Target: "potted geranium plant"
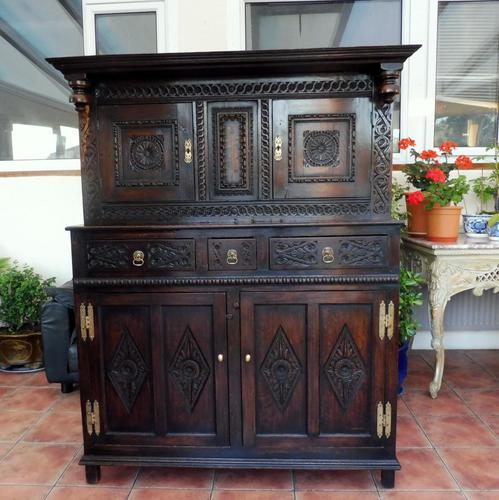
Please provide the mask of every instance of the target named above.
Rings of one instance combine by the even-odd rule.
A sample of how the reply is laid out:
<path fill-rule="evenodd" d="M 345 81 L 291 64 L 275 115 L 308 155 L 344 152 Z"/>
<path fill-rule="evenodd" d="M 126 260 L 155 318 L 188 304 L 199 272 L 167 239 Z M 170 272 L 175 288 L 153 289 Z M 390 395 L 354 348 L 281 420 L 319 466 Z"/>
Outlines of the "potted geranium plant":
<path fill-rule="evenodd" d="M 414 320 L 414 308 L 423 304 L 423 295 L 421 290 L 421 286 L 423 282 L 422 276 L 402 267 L 400 273 L 399 323 L 399 349 L 398 372 L 398 394 L 402 394 L 404 381 L 407 376 L 408 362 L 408 351 L 414 337 L 419 326 L 418 322 Z"/>
<path fill-rule="evenodd" d="M 408 206 L 423 206 L 427 212 L 427 238 L 432 241 L 445 242 L 452 242 L 457 241 L 461 208 L 457 204 L 463 201 L 464 195 L 470 190 L 465 176 L 459 174 L 459 169 L 467 169 L 473 166 L 472 159 L 465 155 L 458 156 L 453 163 L 449 159 L 457 145 L 454 141 L 444 141 L 439 148 L 439 152 L 431 149 L 419 152 L 413 147 L 409 151 L 415 162 L 406 165 L 404 172 L 408 180 L 419 190 L 408 194 Z M 400 143 L 401 150 L 415 145 L 415 141 L 402 139 Z M 458 170 L 458 177 L 449 176 L 453 170 Z"/>
<path fill-rule="evenodd" d="M 55 282 L 54 278 L 44 279 L 30 267 L 26 266 L 20 268 L 15 264 L 0 273 L 0 368 L 5 370 L 20 367 L 28 369 L 35 369 L 43 366 L 43 358 L 41 340 L 41 334 L 39 330 L 40 322 L 40 306 L 48 299 L 45 289 Z"/>

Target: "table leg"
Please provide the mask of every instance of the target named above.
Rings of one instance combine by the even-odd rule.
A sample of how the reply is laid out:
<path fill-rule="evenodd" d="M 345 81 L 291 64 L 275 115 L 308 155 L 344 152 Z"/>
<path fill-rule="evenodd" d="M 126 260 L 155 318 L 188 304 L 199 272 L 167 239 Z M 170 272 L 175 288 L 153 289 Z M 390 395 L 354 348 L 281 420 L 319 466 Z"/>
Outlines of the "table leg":
<path fill-rule="evenodd" d="M 444 317 L 446 301 L 438 303 L 430 292 L 429 301 L 429 312 L 432 341 L 431 345 L 436 354 L 436 363 L 434 377 L 429 387 L 430 393 L 432 398 L 436 398 L 441 387 L 443 375 L 445 358 L 444 337 Z"/>

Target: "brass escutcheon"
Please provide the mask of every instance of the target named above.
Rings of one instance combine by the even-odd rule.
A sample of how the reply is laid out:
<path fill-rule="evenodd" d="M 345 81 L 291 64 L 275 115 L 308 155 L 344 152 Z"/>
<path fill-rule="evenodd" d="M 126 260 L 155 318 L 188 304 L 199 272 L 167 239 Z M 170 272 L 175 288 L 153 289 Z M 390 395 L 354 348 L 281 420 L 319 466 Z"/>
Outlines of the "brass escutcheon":
<path fill-rule="evenodd" d="M 324 263 L 328 264 L 333 262 L 334 260 L 334 253 L 332 247 L 327 246 L 323 248 L 322 253 L 322 259 Z"/>
<path fill-rule="evenodd" d="M 274 142 L 274 158 L 277 162 L 282 160 L 282 139 L 280 136 L 276 136 Z"/>
<path fill-rule="evenodd" d="M 135 250 L 133 253 L 132 258 L 132 262 L 134 266 L 139 267 L 143 266 L 144 262 L 144 255 L 143 251 L 139 250 Z"/>
<path fill-rule="evenodd" d="M 230 265 L 234 265 L 238 263 L 238 254 L 236 249 L 229 249 L 227 252 L 226 262 Z"/>
<path fill-rule="evenodd" d="M 184 145 L 184 161 L 187 165 L 188 164 L 192 163 L 193 156 L 192 151 L 192 141 L 190 138 L 185 140 Z"/>

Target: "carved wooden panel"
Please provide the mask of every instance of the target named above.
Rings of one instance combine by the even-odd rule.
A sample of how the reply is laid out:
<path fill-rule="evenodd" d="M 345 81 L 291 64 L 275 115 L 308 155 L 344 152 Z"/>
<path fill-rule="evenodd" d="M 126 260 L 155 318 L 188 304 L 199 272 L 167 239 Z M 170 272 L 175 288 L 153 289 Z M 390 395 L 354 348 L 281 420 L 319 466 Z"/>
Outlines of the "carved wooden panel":
<path fill-rule="evenodd" d="M 148 269 L 188 270 L 195 270 L 195 244 L 194 240 L 188 239 L 181 239 L 175 240 L 163 240 L 152 243 L 148 243 L 146 257 Z"/>
<path fill-rule="evenodd" d="M 114 242 L 88 242 L 86 245 L 86 264 L 89 270 L 100 269 L 116 269 L 116 270 L 128 268 L 130 263 L 129 256 L 129 251 L 127 245 Z"/>
<path fill-rule="evenodd" d="M 110 365 L 107 370 L 107 374 L 126 410 L 130 414 L 133 406 L 146 378 L 147 374 L 148 368 L 141 354 L 128 329 L 124 326 L 121 339 L 115 351 L 112 359 Z"/>
<path fill-rule="evenodd" d="M 210 197 L 214 199 L 241 197 L 257 199 L 258 195 L 256 191 L 258 173 L 255 170 L 257 163 L 257 141 L 256 132 L 257 128 L 256 103 L 241 103 L 229 104 L 209 103 L 208 108 L 208 133 L 207 144 L 210 148 L 209 156 L 211 185 L 210 190 Z"/>
<path fill-rule="evenodd" d="M 189 327 L 187 327 L 174 355 L 173 360 L 169 368 L 169 373 L 175 380 L 183 396 L 184 402 L 188 411 L 192 412 L 196 404 L 210 374 L 210 368 L 200 348 Z"/>
<path fill-rule="evenodd" d="M 253 238 L 247 238 L 243 239 L 237 238 L 224 238 L 220 239 L 208 239 L 208 266 L 210 270 L 247 270 L 256 269 L 257 265 L 256 256 L 256 240 Z"/>
<path fill-rule="evenodd" d="M 365 366 L 356 344 L 346 324 L 345 324 L 342 329 L 337 341 L 332 350 L 323 368 L 330 385 L 343 409 L 348 409 L 355 398 L 360 387 L 366 378 L 367 375 Z"/>
<path fill-rule="evenodd" d="M 338 248 L 338 264 L 349 267 L 376 266 L 384 265 L 387 254 L 387 243 L 386 238 L 357 238 L 353 239 L 341 239 Z"/>

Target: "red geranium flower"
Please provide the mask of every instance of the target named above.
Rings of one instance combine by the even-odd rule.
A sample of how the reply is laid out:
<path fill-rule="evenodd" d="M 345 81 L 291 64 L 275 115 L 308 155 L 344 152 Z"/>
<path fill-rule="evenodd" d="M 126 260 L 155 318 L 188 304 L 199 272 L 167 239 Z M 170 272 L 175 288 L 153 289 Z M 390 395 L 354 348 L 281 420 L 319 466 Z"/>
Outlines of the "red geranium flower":
<path fill-rule="evenodd" d="M 455 149 L 457 147 L 457 143 L 453 141 L 444 141 L 440 146 L 439 148 L 442 153 L 451 155 L 454 148 Z"/>
<path fill-rule="evenodd" d="M 464 169 L 468 169 L 472 168 L 473 164 L 471 158 L 465 155 L 461 155 L 456 158 L 455 163 L 458 168 Z"/>
<path fill-rule="evenodd" d="M 437 158 L 438 155 L 436 151 L 432 150 L 423 150 L 420 155 L 421 159 L 423 159 L 424 160 Z"/>
<path fill-rule="evenodd" d="M 400 140 L 399 141 L 399 149 L 404 150 L 411 146 L 412 147 L 416 146 L 416 142 L 412 139 L 410 137 L 408 138 L 404 138 Z"/>
<path fill-rule="evenodd" d="M 425 174 L 425 178 L 429 179 L 436 183 L 442 183 L 446 182 L 446 176 L 444 172 L 441 169 L 437 168 L 432 168 Z"/>
<path fill-rule="evenodd" d="M 425 197 L 424 193 L 423 192 L 419 190 L 408 194 L 406 198 L 407 203 L 411 205 L 416 205 L 420 204 L 424 201 Z"/>

